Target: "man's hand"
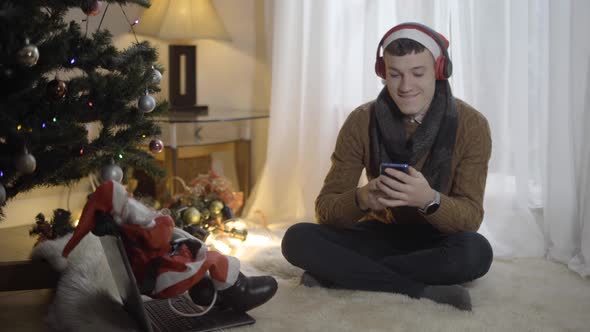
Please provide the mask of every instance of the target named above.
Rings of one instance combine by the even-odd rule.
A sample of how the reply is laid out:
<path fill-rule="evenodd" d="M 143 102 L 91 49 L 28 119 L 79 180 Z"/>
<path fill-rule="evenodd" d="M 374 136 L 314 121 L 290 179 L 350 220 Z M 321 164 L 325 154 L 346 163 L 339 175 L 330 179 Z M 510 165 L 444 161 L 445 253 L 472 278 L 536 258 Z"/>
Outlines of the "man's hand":
<path fill-rule="evenodd" d="M 364 210 L 370 209 L 374 211 L 379 211 L 389 207 L 409 206 L 414 207 L 423 208 L 435 198 L 436 193 L 430 186 L 424 176 L 413 167 L 409 167 L 409 175 L 396 169 L 388 168 L 385 172 L 392 177 L 382 175 L 372 180 L 366 185 L 358 189 L 357 194 L 357 198 L 360 208 Z"/>
<path fill-rule="evenodd" d="M 377 198 L 384 197 L 384 195 L 378 187 L 379 177 L 371 180 L 364 186 L 357 189 L 356 196 L 358 204 L 360 209 L 364 211 L 370 210 L 375 211 L 379 211 L 384 209 L 388 206 L 383 205 Z"/>

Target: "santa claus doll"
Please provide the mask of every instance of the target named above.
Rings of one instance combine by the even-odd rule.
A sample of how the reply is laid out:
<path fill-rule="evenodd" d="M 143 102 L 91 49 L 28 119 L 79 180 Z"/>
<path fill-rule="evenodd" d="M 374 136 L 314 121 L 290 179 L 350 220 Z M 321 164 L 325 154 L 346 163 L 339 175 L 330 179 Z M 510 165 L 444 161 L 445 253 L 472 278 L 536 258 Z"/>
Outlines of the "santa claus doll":
<path fill-rule="evenodd" d="M 130 197 L 123 186 L 117 182 L 110 180 L 100 185 L 89 199 L 84 208 L 78 225 L 63 251 L 63 256 L 67 257 L 85 235 L 92 231 L 97 224 L 97 215 L 108 215 L 116 225 L 116 229 L 122 240 L 135 277 L 142 294 L 155 298 L 172 298 L 188 292 L 192 300 L 199 305 L 205 305 L 216 298 L 216 305 L 242 311 L 247 311 L 264 303 L 274 296 L 277 289 L 276 280 L 270 276 L 247 277 L 240 272 L 240 263 L 237 258 L 209 250 L 203 242 L 180 229 L 176 228 L 171 216 L 161 214 Z"/>

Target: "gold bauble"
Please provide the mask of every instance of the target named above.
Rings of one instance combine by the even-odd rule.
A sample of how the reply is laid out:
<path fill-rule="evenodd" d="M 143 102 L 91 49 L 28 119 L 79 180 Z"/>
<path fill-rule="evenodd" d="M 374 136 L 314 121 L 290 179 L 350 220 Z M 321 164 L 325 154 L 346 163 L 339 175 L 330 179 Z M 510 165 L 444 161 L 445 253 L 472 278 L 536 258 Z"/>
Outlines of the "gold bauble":
<path fill-rule="evenodd" d="M 208 221 L 211 217 L 210 211 L 207 209 L 203 209 L 199 211 L 201 212 L 202 219 L 204 222 Z"/>
<path fill-rule="evenodd" d="M 209 209 L 213 215 L 217 215 L 220 214 L 224 206 L 224 205 L 221 201 L 217 200 L 215 200 L 211 202 L 209 206 Z"/>
<path fill-rule="evenodd" d="M 184 222 L 188 225 L 195 224 L 199 224 L 201 219 L 201 214 L 197 208 L 193 207 L 189 207 L 183 212 L 182 217 Z"/>

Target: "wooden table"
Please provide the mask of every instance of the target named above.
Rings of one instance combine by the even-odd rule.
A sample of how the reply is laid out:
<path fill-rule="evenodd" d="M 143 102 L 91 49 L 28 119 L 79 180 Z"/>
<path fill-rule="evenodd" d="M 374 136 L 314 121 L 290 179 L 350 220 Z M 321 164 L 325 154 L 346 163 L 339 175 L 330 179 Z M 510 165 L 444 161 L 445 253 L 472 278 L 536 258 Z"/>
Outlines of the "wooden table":
<path fill-rule="evenodd" d="M 251 160 L 250 121 L 270 118 L 267 111 L 253 111 L 222 109 L 211 109 L 207 115 L 203 115 L 187 113 L 174 113 L 167 117 L 157 119 L 163 130 L 166 147 L 163 153 L 157 154 L 156 158 L 164 164 L 170 178 L 177 176 L 187 180 L 194 178 L 194 164 L 191 159 L 210 156 L 213 152 L 230 152 L 234 157 L 238 183 L 236 188 L 243 192 L 245 201 L 248 197 L 252 188 L 251 173 Z M 217 125 L 228 122 L 240 124 L 241 133 L 237 135 L 223 132 L 216 138 L 204 137 L 191 141 L 186 139 L 180 139 L 178 134 L 179 126 L 198 126 Z M 181 188 L 175 183 L 173 190 L 177 192 Z"/>

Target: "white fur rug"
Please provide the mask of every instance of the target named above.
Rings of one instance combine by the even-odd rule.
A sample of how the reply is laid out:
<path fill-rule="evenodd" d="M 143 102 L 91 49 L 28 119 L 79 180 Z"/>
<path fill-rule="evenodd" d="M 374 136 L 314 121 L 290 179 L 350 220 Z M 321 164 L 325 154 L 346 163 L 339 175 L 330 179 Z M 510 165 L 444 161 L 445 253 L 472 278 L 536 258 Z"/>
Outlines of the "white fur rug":
<path fill-rule="evenodd" d="M 425 300 L 414 300 L 402 295 L 392 294 L 310 288 L 299 285 L 301 270 L 290 265 L 282 257 L 280 250 L 280 238 L 284 231 L 283 227 L 268 231 L 250 226 L 248 240 L 235 252 L 242 262 L 242 270 L 246 275 L 272 274 L 279 280 L 279 289 L 275 297 L 268 303 L 249 312 L 257 321 L 255 325 L 234 329 L 236 331 L 590 331 L 590 281 L 568 270 L 565 266 L 541 259 L 495 260 L 489 273 L 483 278 L 468 285 L 472 296 L 473 312 L 467 313 Z M 89 235 L 72 254 L 65 269 L 47 320 L 48 324 L 53 330 L 66 331 L 133 331 L 133 323 L 125 314 L 116 298 L 116 291 L 105 260 L 96 237 Z M 38 257 L 55 257 L 54 253 L 60 252 L 67 239 L 45 243 L 32 253 Z"/>

